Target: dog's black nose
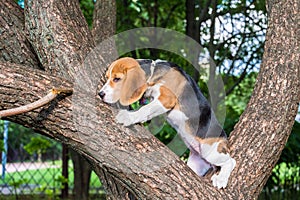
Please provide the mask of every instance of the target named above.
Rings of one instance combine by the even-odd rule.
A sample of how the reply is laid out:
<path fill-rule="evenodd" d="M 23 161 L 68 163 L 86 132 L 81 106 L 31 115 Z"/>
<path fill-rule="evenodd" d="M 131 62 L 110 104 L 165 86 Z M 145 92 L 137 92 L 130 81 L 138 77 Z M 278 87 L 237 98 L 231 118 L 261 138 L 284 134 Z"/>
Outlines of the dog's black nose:
<path fill-rule="evenodd" d="M 105 95 L 106 94 L 102 91 L 100 91 L 99 94 L 99 96 L 103 99 Z"/>

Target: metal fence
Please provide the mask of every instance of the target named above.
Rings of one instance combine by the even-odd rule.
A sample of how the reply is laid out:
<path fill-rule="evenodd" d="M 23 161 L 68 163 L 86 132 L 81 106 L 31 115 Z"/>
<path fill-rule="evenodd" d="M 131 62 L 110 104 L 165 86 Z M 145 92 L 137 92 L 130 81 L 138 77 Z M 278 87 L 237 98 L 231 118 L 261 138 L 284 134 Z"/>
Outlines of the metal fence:
<path fill-rule="evenodd" d="M 0 173 L 1 177 L 0 182 L 0 199 L 4 199 L 12 196 L 13 197 L 21 196 L 30 194 L 46 196 L 49 199 L 53 199 L 60 194 L 66 181 L 68 182 L 69 194 L 71 194 L 74 185 L 73 178 L 73 164 L 71 160 L 68 160 L 67 170 L 69 179 L 65 179 L 62 175 L 62 160 L 63 152 L 61 143 L 35 133 L 31 130 L 6 121 L 0 121 L 1 144 L 1 162 Z M 96 174 L 92 172 L 90 184 L 90 194 L 102 195 L 104 191 Z"/>
<path fill-rule="evenodd" d="M 43 196 L 47 199 L 56 199 L 61 192 L 66 179 L 62 175 L 63 168 L 62 167 L 63 148 L 61 143 L 35 133 L 31 130 L 16 124 L 5 122 L 0 120 L 0 145 L 2 153 L 0 156 L 1 160 L 0 173 L 0 199 L 23 199 L 27 195 L 38 195 L 38 199 Z M 273 172 L 274 174 L 270 178 L 264 189 L 259 197 L 259 200 L 279 200 L 300 199 L 300 163 L 297 163 L 292 166 L 277 165 Z M 92 172 L 90 184 L 90 189 L 89 193 L 96 199 L 102 198 L 104 191 L 96 174 Z M 69 175 L 67 180 L 68 184 L 68 193 L 71 194 L 74 186 L 73 177 L 73 165 L 70 159 L 68 161 L 67 170 Z"/>

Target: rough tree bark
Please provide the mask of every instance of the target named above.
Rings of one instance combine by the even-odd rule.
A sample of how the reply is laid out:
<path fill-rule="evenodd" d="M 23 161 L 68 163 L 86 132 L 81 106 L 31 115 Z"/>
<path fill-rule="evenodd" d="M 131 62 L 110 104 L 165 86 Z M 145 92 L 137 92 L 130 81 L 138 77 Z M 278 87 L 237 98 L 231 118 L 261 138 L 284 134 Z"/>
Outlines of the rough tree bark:
<path fill-rule="evenodd" d="M 13 2 L 9 1 L 5 2 L 1 2 L 0 19 L 0 44 L 1 44 L 0 48 L 1 54 L 0 61 L 12 62 L 14 63 L 28 65 L 26 66 L 39 69 L 43 69 L 43 66 L 39 62 L 37 56 L 34 52 L 32 47 L 26 36 L 24 33 L 25 26 L 24 21 L 24 14 L 22 9 Z M 9 15 L 6 13 L 10 13 Z"/>
<path fill-rule="evenodd" d="M 116 1 L 114 0 L 100 0 L 95 3 L 95 9 L 93 15 L 93 28 L 92 32 L 94 39 L 96 43 L 97 44 L 102 41 L 110 37 L 115 33 L 116 27 Z"/>
<path fill-rule="evenodd" d="M 265 51 L 262 65 L 254 92 L 248 106 L 230 137 L 232 154 L 237 161 L 237 165 L 229 181 L 228 188 L 221 190 L 212 187 L 210 180 L 197 177 L 183 162 L 147 131 L 139 126 L 125 128 L 115 123 L 111 108 L 98 100 L 93 82 L 81 82 L 91 86 L 89 90 L 85 90 L 80 87 L 75 88 L 72 97 L 61 97 L 52 102 L 48 106 L 7 119 L 32 128 L 36 131 L 65 143 L 87 158 L 109 192 L 109 199 L 128 199 L 132 197 L 139 199 L 256 199 L 276 163 L 290 133 L 300 100 L 299 33 L 300 2 L 296 0 L 268 0 L 269 24 L 266 38 Z M 10 55 L 24 56 L 25 60 L 33 60 L 36 54 L 45 71 L 36 69 L 30 64 L 19 62 L 12 59 L 8 62 L 4 59 L 5 51 L 1 47 L 0 74 L 0 109 L 6 109 L 29 103 L 45 95 L 53 87 L 72 87 L 77 84 L 73 78 L 79 74 L 84 78 L 85 72 L 80 71 L 84 58 L 93 47 L 94 42 L 81 14 L 76 0 L 72 1 L 37 0 L 26 2 L 25 18 L 30 44 L 34 47 L 33 55 L 29 55 L 21 50 L 26 44 L 26 35 L 21 31 L 15 36 L 20 45 L 13 43 L 9 44 L 13 51 L 8 51 Z M 17 14 L 14 9 L 6 9 L 7 5 L 16 6 L 13 1 L 9 3 L 0 1 L 1 21 Z M 12 24 L 1 26 L 3 33 L 13 29 L 20 30 L 20 26 Z M 105 57 L 95 54 L 93 59 L 86 61 L 92 66 L 95 59 L 104 63 Z M 2 47 L 7 45 L 6 41 L 7 35 L 1 34 L 0 43 Z M 99 76 L 103 72 L 95 70 L 94 76 Z"/>
<path fill-rule="evenodd" d="M 87 52 L 93 47 L 93 42 L 90 32 L 86 27 L 87 25 L 84 18 L 79 9 L 78 5 L 79 1 L 59 1 L 55 3 L 44 1 L 25 1 L 25 26 L 29 33 L 29 38 L 46 71 L 54 75 L 65 77 L 70 80 L 74 80 L 74 73 L 76 73 L 77 67 L 82 61 Z M 77 153 L 71 150 L 71 156 L 74 167 L 74 186 L 73 190 L 74 198 L 80 200 L 88 200 L 89 186 L 91 172 L 91 168 L 87 160 Z M 69 34 L 67 41 L 64 36 L 71 30 L 78 31 L 78 34 Z M 64 24 L 64 26 L 60 26 L 57 24 Z M 63 15 L 64 13 L 68 13 L 68 15 Z M 68 67 L 72 64 L 72 68 Z M 60 5 L 65 4 L 64 7 Z"/>

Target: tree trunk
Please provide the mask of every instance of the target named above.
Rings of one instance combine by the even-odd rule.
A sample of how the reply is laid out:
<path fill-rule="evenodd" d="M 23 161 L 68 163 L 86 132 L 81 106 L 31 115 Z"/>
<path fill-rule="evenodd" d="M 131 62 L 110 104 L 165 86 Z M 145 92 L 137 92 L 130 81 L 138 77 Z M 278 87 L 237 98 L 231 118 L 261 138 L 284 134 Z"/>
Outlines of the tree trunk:
<path fill-rule="evenodd" d="M 115 33 L 116 27 L 116 1 L 114 0 L 98 0 L 100 1 L 96 1 L 95 8 L 93 16 L 93 28 L 92 32 L 94 39 L 96 42 L 96 44 L 110 37 Z"/>
<path fill-rule="evenodd" d="M 29 67 L 40 69 L 43 69 L 43 66 L 39 62 L 37 57 L 33 49 L 24 32 L 25 27 L 24 24 L 24 14 L 22 9 L 13 1 L 1 1 L 0 4 L 1 8 L 0 19 L 0 31 L 1 29 L 0 36 L 0 61 L 6 62 L 11 62 L 19 64 L 23 64 Z"/>
<path fill-rule="evenodd" d="M 89 164 L 84 157 L 83 157 L 78 153 L 75 151 L 74 151 L 71 149 L 70 151 L 74 168 L 74 186 L 73 191 L 74 199 L 79 200 L 88 200 L 89 192 L 90 179 L 92 170 Z"/>
<path fill-rule="evenodd" d="M 37 1 L 33 2 L 27 2 L 25 5 L 26 27 L 30 34 L 30 38 L 39 56 L 42 57 L 42 62 L 47 72 L 73 80 L 76 73 L 85 56 L 93 46 L 94 42 L 88 29 L 83 16 L 79 9 L 77 1 L 68 1 L 54 2 L 48 1 Z M 72 151 L 71 158 L 74 165 L 74 198 L 80 200 L 88 199 L 91 170 L 90 164 L 76 152 Z M 113 14 L 110 19 L 114 19 L 115 14 L 111 12 L 115 7 L 114 1 L 107 2 L 105 1 L 97 1 L 95 6 L 94 25 L 94 37 L 98 43 L 100 39 L 106 38 L 114 33 L 115 25 L 114 27 L 115 21 L 107 24 L 105 30 L 102 22 L 108 21 L 109 14 Z M 58 29 L 56 25 L 61 23 L 65 24 L 62 29 Z M 59 17 L 64 13 L 68 13 L 70 17 Z M 53 12 L 59 14 L 55 17 L 53 17 Z M 66 34 L 70 30 L 74 32 L 70 34 Z M 101 28 L 106 31 L 100 32 Z M 44 6 L 48 7 L 45 11 Z M 75 33 L 77 30 L 80 34 Z M 54 67 L 50 65 L 58 65 Z M 109 10 L 105 8 L 110 8 Z M 41 32 L 45 34 L 40 34 Z"/>
<path fill-rule="evenodd" d="M 186 30 L 186 35 L 190 37 L 199 43 L 200 43 L 200 23 L 196 21 L 195 16 L 195 0 L 186 0 L 186 23 L 187 21 Z M 192 63 L 195 68 L 193 74 L 193 79 L 198 83 L 200 76 L 199 72 L 200 70 L 199 61 L 200 49 L 196 48 L 198 49 L 190 49 L 190 52 L 188 52 L 188 55 L 193 57 L 191 60 L 194 62 Z"/>
<path fill-rule="evenodd" d="M 231 135 L 230 142 L 233 150 L 233 154 L 237 161 L 235 173 L 241 176 L 236 176 L 232 183 L 238 186 L 240 194 L 243 198 L 257 197 L 271 173 L 273 168 L 278 160 L 290 134 L 297 112 L 300 99 L 300 48 L 299 44 L 300 22 L 299 18 L 300 2 L 296 0 L 290 1 L 277 1 L 268 1 L 268 12 L 269 10 L 268 25 L 263 60 L 254 90 L 247 107 Z M 242 153 L 239 149 L 243 149 Z M 248 172 L 245 173 L 246 168 Z"/>
<path fill-rule="evenodd" d="M 299 63 L 300 58 L 299 39 L 299 0 L 269 1 L 269 25 L 265 47 L 265 52 L 262 65 L 254 92 L 246 110 L 229 138 L 233 156 L 237 161 L 237 165 L 230 178 L 228 187 L 222 191 L 212 187 L 210 180 L 198 177 L 174 154 L 152 135 L 141 126 L 135 126 L 127 128 L 115 123 L 112 108 L 99 100 L 96 94 L 98 82 L 103 72 L 97 68 L 93 70 L 93 74 L 88 74 L 86 68 L 97 65 L 105 64 L 105 59 L 95 52 L 90 52 L 90 59 L 85 60 L 85 65 L 80 64 L 92 48 L 94 43 L 79 11 L 77 1 L 26 1 L 25 17 L 31 43 L 41 63 L 46 71 L 35 69 L 28 64 L 17 62 L 11 63 L 0 61 L 0 110 L 27 104 L 45 95 L 53 87 L 75 87 L 72 97 L 61 96 L 47 106 L 30 112 L 7 118 L 10 120 L 31 128 L 40 133 L 56 139 L 67 144 L 89 160 L 107 190 L 110 199 L 129 199 L 134 197 L 138 199 L 256 199 L 280 155 L 291 130 L 300 100 Z M 10 16 L 15 14 L 13 10 L 7 11 L 5 3 L 0 2 L 1 13 Z M 21 46 L 16 45 L 12 47 L 18 56 Z M 5 29 L 19 28 L 5 25 Z M 20 37 L 15 38 L 21 43 Z M 57 58 L 64 58 L 63 62 Z M 57 75 L 68 74 L 62 77 Z M 1 57 L 6 56 L 1 52 Z"/>
<path fill-rule="evenodd" d="M 58 1 L 54 2 L 50 1 L 25 1 L 25 16 L 26 22 L 25 24 L 30 36 L 30 40 L 46 71 L 55 75 L 64 77 L 70 80 L 73 80 L 77 69 L 82 62 L 87 52 L 89 52 L 93 45 L 93 41 L 91 37 L 86 37 L 91 35 L 88 29 L 83 16 L 79 9 L 78 1 Z M 75 200 L 84 200 L 88 199 L 91 168 L 88 162 L 77 153 L 75 152 L 70 154 L 74 167 L 74 187 L 73 191 Z M 66 34 L 69 30 L 78 31 L 78 35 L 73 33 L 66 35 Z M 63 24 L 59 29 L 57 24 Z M 63 13 L 68 13 L 68 16 L 64 16 Z M 58 15 L 53 15 L 55 13 Z"/>

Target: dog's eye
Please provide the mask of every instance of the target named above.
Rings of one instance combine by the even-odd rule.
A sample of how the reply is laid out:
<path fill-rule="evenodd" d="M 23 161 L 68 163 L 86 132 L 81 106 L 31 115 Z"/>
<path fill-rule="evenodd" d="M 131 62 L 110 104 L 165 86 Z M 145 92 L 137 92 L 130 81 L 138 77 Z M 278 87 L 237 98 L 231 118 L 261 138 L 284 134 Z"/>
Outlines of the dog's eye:
<path fill-rule="evenodd" d="M 115 78 L 114 77 L 113 82 L 117 82 L 121 80 L 120 78 Z"/>

